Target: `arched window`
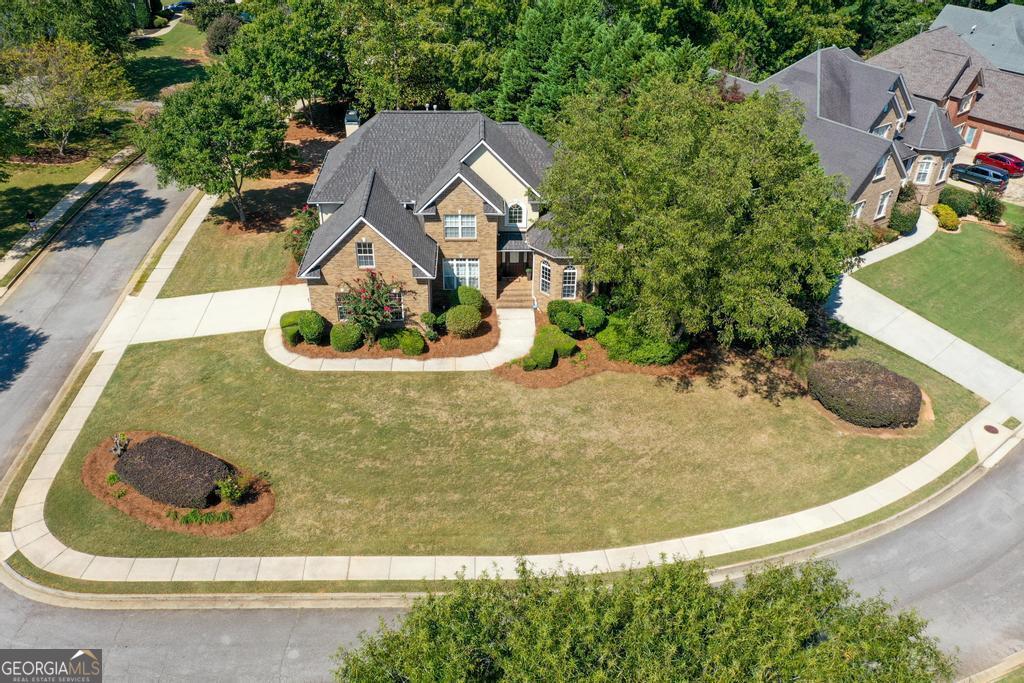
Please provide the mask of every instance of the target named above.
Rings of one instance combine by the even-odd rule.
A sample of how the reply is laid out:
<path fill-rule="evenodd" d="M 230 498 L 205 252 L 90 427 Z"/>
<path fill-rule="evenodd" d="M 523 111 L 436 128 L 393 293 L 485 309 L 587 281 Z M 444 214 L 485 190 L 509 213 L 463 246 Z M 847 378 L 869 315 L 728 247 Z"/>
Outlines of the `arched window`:
<path fill-rule="evenodd" d="M 550 294 L 551 284 L 551 269 L 549 264 L 546 260 L 542 260 L 540 272 L 540 291 L 545 294 Z"/>
<path fill-rule="evenodd" d="M 914 180 L 915 184 L 926 184 L 929 182 L 934 162 L 932 156 L 923 156 L 918 162 L 917 172 Z"/>
<path fill-rule="evenodd" d="M 507 223 L 510 226 L 521 226 L 523 222 L 524 216 L 523 207 L 519 204 L 513 204 L 509 206 L 508 212 Z"/>
<path fill-rule="evenodd" d="M 576 269 L 570 265 L 563 270 L 562 285 L 562 299 L 575 299 L 577 291 L 577 276 Z"/>

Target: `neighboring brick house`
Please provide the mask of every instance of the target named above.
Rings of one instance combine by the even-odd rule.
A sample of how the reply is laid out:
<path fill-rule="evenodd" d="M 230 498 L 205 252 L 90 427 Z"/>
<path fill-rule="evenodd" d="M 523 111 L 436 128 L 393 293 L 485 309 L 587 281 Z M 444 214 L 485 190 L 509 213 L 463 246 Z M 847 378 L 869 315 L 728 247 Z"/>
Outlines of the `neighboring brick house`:
<path fill-rule="evenodd" d="M 945 110 L 955 128 L 969 147 L 982 151 L 1005 151 L 1024 157 L 1024 75 L 997 68 L 981 53 L 966 42 L 950 27 L 941 26 L 921 33 L 871 58 L 868 63 L 901 71 L 914 96 L 933 102 Z"/>
<path fill-rule="evenodd" d="M 732 78 L 743 93 L 776 89 L 788 93 L 805 107 L 803 131 L 813 144 L 827 173 L 844 177 L 847 181 L 847 198 L 852 206 L 852 217 L 861 222 L 876 226 L 886 226 L 900 189 L 907 177 L 908 162 L 913 163 L 914 150 L 898 142 L 900 134 L 916 113 L 909 89 L 898 72 L 868 64 L 850 50 L 828 47 L 817 51 L 758 83 Z"/>
<path fill-rule="evenodd" d="M 400 284 L 393 293 L 406 318 L 443 305 L 460 283 L 478 287 L 487 300 L 498 307 L 545 307 L 551 298 L 580 299 L 582 269 L 551 244 L 551 236 L 538 213 L 538 184 L 552 160 L 552 150 L 545 140 L 518 123 L 497 123 L 476 111 L 385 111 L 374 116 L 328 153 L 308 201 L 318 208 L 321 221 L 299 266 L 298 276 L 308 282 L 312 306 L 331 321 L 339 320 L 338 296 L 371 269 Z"/>

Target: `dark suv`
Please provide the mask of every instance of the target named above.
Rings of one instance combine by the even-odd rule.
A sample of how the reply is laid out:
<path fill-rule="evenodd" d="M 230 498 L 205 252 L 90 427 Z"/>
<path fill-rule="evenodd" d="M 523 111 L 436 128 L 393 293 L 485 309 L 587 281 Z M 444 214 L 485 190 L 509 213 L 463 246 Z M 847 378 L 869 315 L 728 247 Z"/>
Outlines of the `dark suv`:
<path fill-rule="evenodd" d="M 1009 180 L 1009 176 L 1006 171 L 986 165 L 955 164 L 951 171 L 951 178 L 981 186 L 985 186 L 1000 192 L 1005 191 Z"/>

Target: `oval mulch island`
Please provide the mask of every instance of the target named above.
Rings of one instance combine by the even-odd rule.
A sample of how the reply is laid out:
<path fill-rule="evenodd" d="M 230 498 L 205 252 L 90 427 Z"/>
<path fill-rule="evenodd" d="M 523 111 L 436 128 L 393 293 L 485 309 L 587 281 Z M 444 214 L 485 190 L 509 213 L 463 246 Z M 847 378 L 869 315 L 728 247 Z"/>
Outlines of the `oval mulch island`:
<path fill-rule="evenodd" d="M 196 446 L 164 434 L 137 431 L 125 433 L 129 441 L 127 450 L 117 457 L 112 451 L 113 437 L 107 438 L 85 458 L 81 480 L 95 497 L 153 528 L 194 535 L 224 537 L 236 534 L 259 525 L 273 512 L 275 502 L 272 490 L 265 480 L 242 471 Z M 218 483 L 227 479 L 240 483 L 241 499 L 234 503 L 220 499 Z"/>

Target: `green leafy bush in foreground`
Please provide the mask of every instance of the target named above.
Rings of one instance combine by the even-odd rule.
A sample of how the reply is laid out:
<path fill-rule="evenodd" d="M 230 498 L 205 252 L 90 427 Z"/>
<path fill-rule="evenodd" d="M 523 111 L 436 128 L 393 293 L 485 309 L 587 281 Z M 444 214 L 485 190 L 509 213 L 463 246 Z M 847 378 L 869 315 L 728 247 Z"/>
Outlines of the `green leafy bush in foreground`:
<path fill-rule="evenodd" d="M 947 184 L 940 192 L 939 203 L 949 207 L 960 217 L 966 216 L 974 212 L 975 194 L 964 189 Z"/>
<path fill-rule="evenodd" d="M 605 328 L 594 337 L 606 350 L 610 359 L 627 361 L 640 365 L 667 365 L 673 363 L 686 349 L 688 345 L 682 341 L 675 343 L 648 337 L 639 330 L 625 317 L 614 315 L 609 317 Z"/>
<path fill-rule="evenodd" d="M 328 324 L 326 320 L 320 313 L 311 310 L 302 312 L 298 320 L 298 328 L 304 340 L 309 344 L 317 345 L 323 342 L 327 334 Z"/>
<path fill-rule="evenodd" d="M 456 337 L 465 338 L 473 336 L 480 327 L 482 320 L 479 309 L 470 305 L 460 304 L 449 309 L 445 314 L 445 325 L 450 333 Z"/>
<path fill-rule="evenodd" d="M 352 351 L 360 347 L 363 342 L 363 333 L 361 328 L 354 323 L 347 322 L 338 324 L 332 327 L 330 335 L 330 341 L 332 348 L 340 352 L 347 352 Z"/>
<path fill-rule="evenodd" d="M 746 577 L 742 585 L 711 586 L 700 562 L 682 562 L 626 572 L 610 582 L 608 577 L 570 575 L 564 578 L 536 575 L 521 567 L 518 581 L 494 579 L 459 580 L 444 593 L 419 597 L 397 627 L 382 624 L 376 633 L 364 638 L 357 650 L 339 651 L 336 681 L 708 681 L 879 681 L 926 682 L 952 679 L 955 664 L 924 631 L 927 622 L 911 612 L 900 612 L 880 598 L 858 599 L 831 564 L 816 561 L 797 567 L 774 567 Z"/>
<path fill-rule="evenodd" d="M 906 206 L 898 205 L 894 208 L 890 218 L 889 227 L 902 235 L 909 235 L 915 231 L 920 212 L 920 207 L 915 204 Z"/>
<path fill-rule="evenodd" d="M 550 369 L 555 363 L 556 357 L 563 358 L 570 356 L 577 348 L 575 340 L 566 334 L 557 325 L 548 325 L 540 328 L 537 333 L 533 344 L 527 356 L 523 359 L 522 364 L 524 370 L 529 371 L 540 369 Z"/>

